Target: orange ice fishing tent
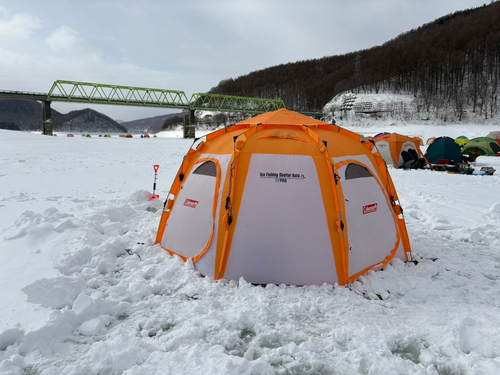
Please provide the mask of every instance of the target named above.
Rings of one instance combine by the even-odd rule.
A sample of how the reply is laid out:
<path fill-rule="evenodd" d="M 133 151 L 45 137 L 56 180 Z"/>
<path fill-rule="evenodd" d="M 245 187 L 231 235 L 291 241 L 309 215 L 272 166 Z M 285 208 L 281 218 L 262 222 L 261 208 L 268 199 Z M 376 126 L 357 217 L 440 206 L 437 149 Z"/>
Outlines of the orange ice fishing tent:
<path fill-rule="evenodd" d="M 418 137 L 410 137 L 396 133 L 391 134 L 376 138 L 374 140 L 376 147 L 376 151 L 380 152 L 381 155 L 388 165 L 394 165 L 396 168 L 404 165 L 403 157 L 401 156 L 401 152 L 413 149 L 417 152 L 419 158 L 424 158 L 424 156 L 420 149 L 420 145 L 421 139 Z"/>
<path fill-rule="evenodd" d="M 161 218 L 156 240 L 165 250 L 186 260 L 191 259 L 196 269 L 202 274 L 217 279 L 238 280 L 242 277 L 250 283 L 303 285 L 328 283 L 344 285 L 370 270 L 380 269 L 394 257 L 407 261 L 411 251 L 404 220 L 398 197 L 382 157 L 364 137 L 336 126 L 284 109 L 269 112 L 206 135 L 204 140 L 195 142 L 185 157 L 171 188 Z"/>

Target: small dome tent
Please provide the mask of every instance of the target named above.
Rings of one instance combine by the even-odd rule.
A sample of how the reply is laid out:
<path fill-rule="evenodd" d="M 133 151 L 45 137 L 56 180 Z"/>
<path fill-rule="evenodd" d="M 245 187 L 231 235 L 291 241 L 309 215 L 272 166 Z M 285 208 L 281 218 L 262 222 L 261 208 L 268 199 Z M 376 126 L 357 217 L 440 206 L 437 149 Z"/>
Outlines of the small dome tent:
<path fill-rule="evenodd" d="M 469 139 L 465 136 L 460 136 L 456 138 L 455 137 L 455 142 L 461 147 L 465 146 L 469 141 Z"/>
<path fill-rule="evenodd" d="M 426 152 L 425 157 L 429 163 L 434 164 L 438 164 L 438 160 L 448 160 L 449 163 L 453 163 L 458 164 L 462 163 L 462 156 L 460 147 L 455 141 L 455 140 L 449 137 L 437 137 L 428 148 Z"/>
<path fill-rule="evenodd" d="M 407 261 L 411 250 L 397 194 L 383 159 L 377 151 L 373 152 L 374 145 L 358 134 L 286 109 L 263 114 L 210 134 L 186 155 L 170 190 L 160 222 L 156 240 L 165 250 L 186 260 L 191 259 L 195 267 L 201 274 L 217 279 L 238 280 L 242 277 L 250 283 L 259 284 L 319 285 L 327 283 L 344 285 L 370 270 L 381 268 L 395 256 Z"/>
<path fill-rule="evenodd" d="M 382 137 L 386 135 L 390 135 L 392 133 L 385 132 L 380 133 L 376 134 L 373 138 L 377 138 Z"/>
<path fill-rule="evenodd" d="M 480 154 L 487 156 L 492 156 L 500 153 L 500 146 L 495 139 L 486 137 L 479 137 L 470 140 L 462 150 L 462 155 L 467 155 L 472 152 L 476 147 Z"/>
<path fill-rule="evenodd" d="M 493 131 L 489 133 L 488 134 L 486 137 L 494 139 L 500 144 L 500 131 Z"/>
<path fill-rule="evenodd" d="M 376 150 L 374 152 L 378 151 L 388 165 L 393 165 L 396 167 L 400 167 L 405 164 L 401 155 L 401 151 L 407 151 L 411 149 L 415 150 L 419 157 L 420 158 L 425 158 L 420 149 L 420 137 L 410 137 L 396 133 L 392 133 L 375 139 Z"/>

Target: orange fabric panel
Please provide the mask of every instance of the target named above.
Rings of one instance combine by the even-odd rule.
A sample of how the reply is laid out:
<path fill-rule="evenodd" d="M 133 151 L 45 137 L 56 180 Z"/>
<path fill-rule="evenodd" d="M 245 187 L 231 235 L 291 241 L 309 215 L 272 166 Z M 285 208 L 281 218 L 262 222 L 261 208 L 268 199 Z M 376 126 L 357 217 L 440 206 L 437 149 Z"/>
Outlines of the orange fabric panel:
<path fill-rule="evenodd" d="M 336 269 L 340 285 L 344 285 L 347 278 L 347 269 L 346 256 L 348 251 L 347 244 L 343 237 L 347 238 L 347 227 L 344 222 L 344 234 L 340 229 L 340 222 L 345 220 L 345 209 L 343 199 L 340 202 L 339 197 L 343 195 L 340 184 L 335 184 L 333 173 L 331 166 L 324 156 L 313 157 L 315 163 L 318 175 L 321 178 L 319 182 L 322 196 L 325 207 L 326 216 L 330 234 L 330 238 L 335 262 Z"/>
<path fill-rule="evenodd" d="M 168 199 L 167 203 L 165 207 L 168 211 L 169 210 L 172 208 L 174 200 L 173 202 L 173 199 Z"/>
<path fill-rule="evenodd" d="M 228 154 L 232 154 L 234 150 L 234 143 L 233 139 L 236 133 L 232 132 L 222 132 L 218 138 L 213 140 L 209 142 L 208 139 L 203 148 L 203 154 L 214 154 L 219 155 Z"/>
<path fill-rule="evenodd" d="M 348 279 L 348 283 L 352 283 L 353 282 L 362 275 L 366 273 L 370 270 L 376 268 L 385 266 L 388 262 L 392 259 L 393 255 L 387 257 L 385 257 L 387 258 L 383 261 L 375 265 L 373 265 L 355 274 L 349 278 Z"/>
<path fill-rule="evenodd" d="M 330 156 L 335 158 L 338 157 L 350 155 L 361 155 L 365 154 L 371 161 L 377 170 L 382 180 L 386 180 L 387 173 L 387 168 L 385 162 L 379 152 L 372 152 L 375 147 L 375 145 L 369 141 L 361 142 L 361 136 L 356 134 L 358 137 L 350 137 L 352 140 L 342 137 L 343 133 L 341 132 L 336 133 L 322 129 L 314 130 L 322 139 L 326 140 L 328 145 L 333 144 L 336 146 L 329 148 Z M 366 150 L 371 151 L 366 154 Z"/>
<path fill-rule="evenodd" d="M 225 233 L 224 234 L 222 245 L 219 258 L 218 261 L 216 258 L 216 268 L 217 272 L 213 274 L 215 275 L 215 280 L 218 280 L 224 277 L 224 272 L 226 267 L 225 264 L 227 264 L 227 257 L 228 249 L 229 229 L 226 229 Z"/>
<path fill-rule="evenodd" d="M 244 130 L 250 126 L 247 125 L 234 125 L 226 128 L 215 131 L 206 135 L 205 136 L 206 141 L 209 142 L 208 141 L 219 137 L 227 133 L 232 133 L 232 132 Z"/>
<path fill-rule="evenodd" d="M 312 118 L 301 114 L 296 112 L 285 109 L 281 109 L 273 112 L 268 112 L 240 122 L 235 125 L 247 125 L 254 126 L 262 124 L 275 125 L 308 125 L 306 126 L 315 125 L 331 125 L 327 123 L 319 120 L 317 120 Z"/>
<path fill-rule="evenodd" d="M 232 178 L 231 175 L 234 171 L 230 170 L 234 162 L 234 157 L 230 163 L 226 176 L 226 180 L 225 180 L 222 194 L 221 205 L 219 215 L 219 223 L 223 224 L 219 226 L 217 236 L 217 248 L 215 259 L 214 270 L 215 280 L 219 279 L 219 275 L 221 271 L 223 256 L 222 251 L 219 251 L 219 249 L 225 249 L 227 245 L 228 232 L 230 227 L 228 224 L 229 215 L 226 206 L 227 198 L 230 197 L 231 183 Z"/>
<path fill-rule="evenodd" d="M 201 141 L 203 142 L 200 142 L 196 148 L 197 151 L 201 151 L 204 147 L 206 143 L 207 142 Z"/>
<path fill-rule="evenodd" d="M 308 142 L 307 137 L 305 138 L 303 133 L 298 133 L 299 128 L 296 126 L 283 126 L 277 127 L 273 125 L 271 126 L 260 126 L 260 125 L 245 133 L 244 135 L 246 139 L 243 150 L 250 150 L 246 152 L 258 153 L 306 155 L 312 155 L 319 154 L 318 150 L 318 146 L 316 142 Z M 285 137 L 265 137 L 269 132 L 273 132 L 276 130 L 287 131 L 304 140 L 301 142 L 291 142 Z M 258 132 L 259 136 L 255 137 L 251 136 Z M 241 135 L 238 139 L 242 137 Z"/>
<path fill-rule="evenodd" d="M 303 142 L 307 142 L 305 139 L 299 136 L 294 132 L 290 130 L 284 129 L 276 129 L 269 131 L 266 133 L 259 136 L 258 139 L 269 138 L 276 137 L 274 138 L 289 139 L 300 141 Z"/>
<path fill-rule="evenodd" d="M 189 170 L 189 166 L 193 158 L 196 151 L 194 149 L 190 148 L 187 154 L 184 158 L 182 163 L 170 189 L 169 194 L 173 194 L 176 198 L 177 194 L 178 193 L 176 193 L 179 189 L 182 182 L 180 176 L 183 175 L 183 179 L 184 179 L 190 169 Z M 175 198 L 174 199 L 174 204 L 175 202 Z"/>
<path fill-rule="evenodd" d="M 246 179 L 251 156 L 251 153 L 241 153 L 233 160 L 234 166 L 232 180 L 228 187 L 231 205 L 230 210 L 231 212 L 232 222 L 227 229 L 222 240 L 222 250 L 217 263 L 218 267 L 215 274 L 222 278 L 224 277 L 226 267 L 231 247 L 232 239 L 234 234 L 234 230 L 237 224 L 238 215 Z M 229 212 L 225 209 L 225 213 Z"/>
<path fill-rule="evenodd" d="M 170 211 L 163 211 L 162 214 L 156 238 L 155 243 L 161 243 L 162 238 L 165 230 L 167 220 L 170 213 Z"/>
<path fill-rule="evenodd" d="M 335 132 L 329 131 L 325 129 L 314 129 L 314 133 L 322 139 L 326 141 L 329 154 L 333 158 L 341 156 L 354 155 L 366 154 L 367 149 L 359 140 L 361 136 L 357 135 L 357 138 L 353 137 L 347 136 L 341 132 Z"/>

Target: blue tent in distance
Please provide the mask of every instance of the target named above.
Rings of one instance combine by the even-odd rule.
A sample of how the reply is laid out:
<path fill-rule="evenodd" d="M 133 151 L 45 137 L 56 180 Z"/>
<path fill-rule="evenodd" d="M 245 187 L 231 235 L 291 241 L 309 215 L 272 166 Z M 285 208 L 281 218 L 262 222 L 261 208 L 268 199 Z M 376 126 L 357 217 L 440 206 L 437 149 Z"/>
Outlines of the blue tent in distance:
<path fill-rule="evenodd" d="M 449 165 L 453 163 L 458 164 L 463 162 L 461 150 L 455 140 L 449 137 L 440 137 L 436 138 L 428 148 L 425 156 L 429 163 L 433 164 L 437 164 L 440 159 L 448 160 Z"/>

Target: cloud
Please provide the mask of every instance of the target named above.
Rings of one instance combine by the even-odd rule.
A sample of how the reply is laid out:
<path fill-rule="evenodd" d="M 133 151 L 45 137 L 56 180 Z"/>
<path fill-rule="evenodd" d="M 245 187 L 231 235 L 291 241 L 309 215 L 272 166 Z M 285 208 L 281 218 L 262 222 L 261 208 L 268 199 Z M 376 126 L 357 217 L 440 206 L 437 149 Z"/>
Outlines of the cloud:
<path fill-rule="evenodd" d="M 47 92 L 56 79 L 181 90 L 189 94 L 207 91 L 224 79 L 235 78 L 259 69 L 286 63 L 347 53 L 379 45 L 411 29 L 456 10 L 481 5 L 484 0 L 358 0 L 351 2 L 336 0 L 238 0 L 205 0 L 171 1 L 143 0 L 136 2 L 128 0 L 85 1 L 48 1 L 58 6 L 47 6 L 47 1 L 24 0 L 0 2 L 0 90 Z M 111 106 L 101 106 L 97 109 L 107 114 L 118 113 L 115 118 L 130 119 L 125 113 L 156 110 L 150 108 Z M 29 16 L 27 11 L 39 17 Z"/>
<path fill-rule="evenodd" d="M 23 13 L 13 15 L 9 20 L 8 15 L 4 8 L 0 7 L 0 36 L 4 37 L 24 39 L 28 38 L 34 31 L 42 27 L 42 21 L 36 17 L 29 14 Z"/>
<path fill-rule="evenodd" d="M 51 50 L 54 52 L 72 52 L 84 49 L 86 48 L 86 42 L 80 35 L 77 31 L 68 26 L 62 25 L 46 38 L 46 42 Z"/>

